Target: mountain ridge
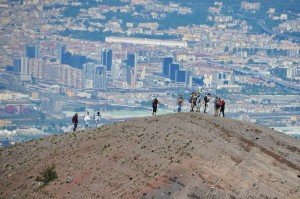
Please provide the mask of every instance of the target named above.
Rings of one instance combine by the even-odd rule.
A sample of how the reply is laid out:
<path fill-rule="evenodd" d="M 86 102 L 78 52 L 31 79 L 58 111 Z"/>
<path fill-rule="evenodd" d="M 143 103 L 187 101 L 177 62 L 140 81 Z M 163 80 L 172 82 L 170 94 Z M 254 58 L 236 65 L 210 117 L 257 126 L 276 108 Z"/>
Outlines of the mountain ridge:
<path fill-rule="evenodd" d="M 300 170 L 300 144 L 298 140 L 273 130 L 245 122 L 198 113 L 181 113 L 161 116 L 139 118 L 104 126 L 100 128 L 44 138 L 0 150 L 0 196 L 6 198 L 137 198 L 299 198 Z M 44 169 L 54 164 L 58 178 L 43 187 L 36 179 Z"/>

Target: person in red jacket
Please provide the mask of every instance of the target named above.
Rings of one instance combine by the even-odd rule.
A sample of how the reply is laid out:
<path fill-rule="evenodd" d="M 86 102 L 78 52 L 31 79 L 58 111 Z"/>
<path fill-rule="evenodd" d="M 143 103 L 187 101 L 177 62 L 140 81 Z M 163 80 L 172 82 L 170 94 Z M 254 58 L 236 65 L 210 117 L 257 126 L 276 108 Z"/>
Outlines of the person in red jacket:
<path fill-rule="evenodd" d="M 73 126 L 74 124 L 73 130 L 75 133 L 78 123 L 78 114 L 76 113 L 72 118 Z"/>
<path fill-rule="evenodd" d="M 219 115 L 220 117 L 222 113 L 223 117 L 225 117 L 225 112 L 224 114 L 225 110 L 225 103 L 224 99 L 220 99 L 220 110 Z"/>

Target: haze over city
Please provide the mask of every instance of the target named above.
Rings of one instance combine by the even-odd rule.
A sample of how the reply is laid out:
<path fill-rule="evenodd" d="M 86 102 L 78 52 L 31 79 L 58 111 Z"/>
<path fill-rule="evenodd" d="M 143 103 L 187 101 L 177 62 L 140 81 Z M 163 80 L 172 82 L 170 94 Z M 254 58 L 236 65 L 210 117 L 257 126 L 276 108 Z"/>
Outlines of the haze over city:
<path fill-rule="evenodd" d="M 87 0 L 83 1 L 47 0 L 0 0 L 0 147 L 55 134 L 72 131 L 73 125 L 71 118 L 77 112 L 79 116 L 79 130 L 83 129 L 85 124 L 83 118 L 88 110 L 91 116 L 99 111 L 101 115 L 100 126 L 132 118 L 152 115 L 152 99 L 157 98 L 159 102 L 157 115 L 169 114 L 177 112 L 177 97 L 182 94 L 184 100 L 182 109 L 183 113 L 190 111 L 189 97 L 192 92 L 199 92 L 202 98 L 209 93 L 213 96 L 221 97 L 226 103 L 225 113 L 226 117 L 250 122 L 277 130 L 295 137 L 299 137 L 300 131 L 300 2 L 296 0 L 265 0 L 247 1 L 225 0 L 221 1 L 201 0 L 170 1 L 166 0 Z M 211 100 L 208 114 L 213 114 L 213 104 Z M 92 119 L 90 128 L 96 127 L 96 123 Z"/>

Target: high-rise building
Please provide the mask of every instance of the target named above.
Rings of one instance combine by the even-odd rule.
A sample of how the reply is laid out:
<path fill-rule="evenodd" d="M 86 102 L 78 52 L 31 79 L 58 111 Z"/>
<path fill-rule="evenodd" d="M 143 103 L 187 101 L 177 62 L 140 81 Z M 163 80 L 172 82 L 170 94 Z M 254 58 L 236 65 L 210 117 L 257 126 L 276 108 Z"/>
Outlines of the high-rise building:
<path fill-rule="evenodd" d="M 76 55 L 71 55 L 70 60 L 69 66 L 70 65 L 75 68 L 82 69 L 83 69 L 83 65 L 87 62 L 86 56 L 80 55 L 78 55 L 74 54 Z"/>
<path fill-rule="evenodd" d="M 233 78 L 231 73 L 225 72 L 221 72 L 217 73 L 214 73 L 212 77 L 212 79 L 213 83 L 217 85 L 218 86 L 232 85 L 233 83 Z"/>
<path fill-rule="evenodd" d="M 68 65 L 64 65 L 60 64 L 59 82 L 58 83 L 62 85 L 65 85 L 79 89 L 81 89 L 83 86 L 83 70 L 81 69 L 74 68 Z"/>
<path fill-rule="evenodd" d="M 20 73 L 21 71 L 21 59 L 14 59 L 13 62 L 13 72 Z"/>
<path fill-rule="evenodd" d="M 32 58 L 34 59 L 29 59 L 29 74 L 31 74 L 33 78 L 35 78 L 42 79 L 43 77 L 43 73 L 42 68 L 44 64 L 44 60 L 40 58 Z"/>
<path fill-rule="evenodd" d="M 119 63 L 113 63 L 111 70 L 111 77 L 113 81 L 118 80 L 119 79 L 120 67 Z"/>
<path fill-rule="evenodd" d="M 105 90 L 107 86 L 107 77 L 106 66 L 96 66 L 95 70 L 94 83 L 94 88 L 97 89 Z"/>
<path fill-rule="evenodd" d="M 127 54 L 127 60 L 126 65 L 131 68 L 135 68 L 136 66 L 136 55 L 132 53 L 128 53 L 130 54 Z"/>
<path fill-rule="evenodd" d="M 65 55 L 63 54 L 65 54 L 65 50 L 66 48 L 64 44 L 60 43 L 59 43 L 57 47 L 57 54 L 58 52 L 57 58 L 59 62 L 59 63 L 63 64 L 63 59 Z"/>
<path fill-rule="evenodd" d="M 91 63 L 88 63 L 84 64 L 84 88 L 91 89 L 95 88 L 94 87 L 94 77 L 95 71 L 94 73 L 95 68 L 95 64 L 90 62 Z"/>
<path fill-rule="evenodd" d="M 132 69 L 128 67 L 124 67 L 123 70 L 122 74 L 123 78 L 123 82 L 124 81 L 129 85 L 131 85 L 131 71 Z"/>
<path fill-rule="evenodd" d="M 189 81 L 189 71 L 183 70 L 176 70 L 175 73 L 175 82 L 176 84 L 180 84 L 185 86 L 188 85 Z"/>
<path fill-rule="evenodd" d="M 102 49 L 101 56 L 101 64 L 107 67 L 107 71 L 111 71 L 112 65 L 112 50 L 110 49 L 104 49 L 103 51 Z"/>
<path fill-rule="evenodd" d="M 69 65 L 75 68 L 82 69 L 84 64 L 87 63 L 87 59 L 86 56 L 77 54 L 74 54 L 74 55 L 67 51 L 65 45 L 60 43 L 57 48 L 57 58 L 60 64 L 64 64 Z"/>
<path fill-rule="evenodd" d="M 89 62 L 89 63 L 84 64 L 84 88 L 91 89 L 106 89 L 107 83 L 107 73 L 106 66 L 98 65 L 94 64 L 96 63 Z"/>
<path fill-rule="evenodd" d="M 20 80 L 21 82 L 25 81 L 29 81 L 33 80 L 31 78 L 31 74 L 29 72 L 29 59 L 26 57 L 21 57 L 21 67 Z"/>
<path fill-rule="evenodd" d="M 31 45 L 27 44 L 25 47 L 25 57 L 32 58 L 39 58 L 39 46 L 37 45 Z"/>
<path fill-rule="evenodd" d="M 169 75 L 169 66 L 172 62 L 173 64 L 173 58 L 171 57 L 165 57 L 164 59 L 163 57 L 162 72 L 163 76 L 164 76 L 168 77 Z"/>
<path fill-rule="evenodd" d="M 175 80 L 175 74 L 178 69 L 179 71 L 180 65 L 177 63 L 171 63 L 169 66 L 169 77 L 171 80 Z"/>
<path fill-rule="evenodd" d="M 137 71 L 136 59 L 136 55 L 132 53 L 128 53 L 130 54 L 127 54 L 126 69 L 126 81 L 129 87 L 133 89 L 137 88 L 136 87 Z"/>

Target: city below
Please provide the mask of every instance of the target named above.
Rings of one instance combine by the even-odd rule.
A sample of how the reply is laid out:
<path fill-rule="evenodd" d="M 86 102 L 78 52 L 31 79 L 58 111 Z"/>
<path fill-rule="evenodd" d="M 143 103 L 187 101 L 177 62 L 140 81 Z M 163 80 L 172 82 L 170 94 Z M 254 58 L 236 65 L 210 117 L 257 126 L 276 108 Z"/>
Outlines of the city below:
<path fill-rule="evenodd" d="M 288 0 L 288 3 L 277 0 L 265 3 L 261 0 L 255 2 L 240 1 L 234 5 L 227 0 L 221 1 L 177 1 L 137 0 L 94 1 L 2 0 L 0 6 L 0 147 L 43 137 L 49 135 L 72 131 L 73 126 L 72 117 L 77 112 L 79 116 L 79 131 L 85 128 L 84 116 L 88 110 L 92 118 L 89 128 L 98 127 L 92 117 L 99 111 L 101 115 L 100 126 L 131 118 L 152 116 L 152 99 L 157 98 L 159 102 L 157 115 L 177 113 L 177 97 L 183 96 L 183 112 L 190 111 L 189 97 L 194 92 L 198 92 L 202 100 L 209 93 L 211 97 L 207 114 L 213 114 L 214 105 L 213 101 L 215 97 L 220 97 L 226 101 L 225 113 L 226 117 L 250 122 L 271 128 L 298 138 L 300 134 L 300 14 L 295 7 L 300 6 L 299 2 Z M 200 112 L 204 113 L 204 106 L 201 102 Z"/>

